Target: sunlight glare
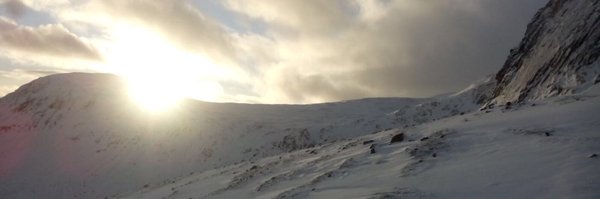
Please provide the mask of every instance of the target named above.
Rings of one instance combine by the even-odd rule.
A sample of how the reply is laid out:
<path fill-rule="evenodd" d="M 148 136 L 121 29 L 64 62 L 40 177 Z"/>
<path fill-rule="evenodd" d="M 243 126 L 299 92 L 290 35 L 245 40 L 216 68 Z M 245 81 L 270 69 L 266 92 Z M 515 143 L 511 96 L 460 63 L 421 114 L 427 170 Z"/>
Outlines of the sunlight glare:
<path fill-rule="evenodd" d="M 129 95 L 134 101 L 136 103 L 146 110 L 153 112 L 162 111 L 170 109 L 177 105 L 182 99 L 186 97 L 183 90 L 177 87 L 177 83 L 172 82 L 168 77 L 163 80 L 156 80 L 149 76 L 146 78 L 142 75 L 137 77 L 130 77 L 127 79 L 129 88 Z"/>
<path fill-rule="evenodd" d="M 183 50 L 174 46 L 159 35 L 150 31 L 129 26 L 123 26 L 113 31 L 113 51 L 107 53 L 106 64 L 112 67 L 115 72 L 127 79 L 129 90 L 129 95 L 134 102 L 145 110 L 152 112 L 160 112 L 172 109 L 176 106 L 185 98 L 191 98 L 210 101 L 215 99 L 222 91 L 219 85 L 209 78 L 219 74 L 219 69 L 204 56 Z"/>

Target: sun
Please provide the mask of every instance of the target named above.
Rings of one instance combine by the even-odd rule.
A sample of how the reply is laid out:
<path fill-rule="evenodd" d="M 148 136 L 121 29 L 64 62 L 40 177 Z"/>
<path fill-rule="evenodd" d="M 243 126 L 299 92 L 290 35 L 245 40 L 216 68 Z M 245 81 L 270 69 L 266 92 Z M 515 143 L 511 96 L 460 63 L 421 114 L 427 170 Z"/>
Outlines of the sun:
<path fill-rule="evenodd" d="M 161 77 L 159 78 L 150 76 L 138 75 L 140 76 L 130 77 L 127 79 L 128 83 L 128 94 L 133 102 L 145 110 L 151 112 L 163 112 L 174 108 L 179 105 L 182 100 L 186 98 L 185 91 L 180 88 L 175 78 L 169 78 Z"/>
<path fill-rule="evenodd" d="M 223 92 L 215 77 L 222 75 L 220 67 L 201 54 L 184 50 L 168 41 L 159 35 L 149 30 L 136 28 L 135 26 L 118 26 L 112 33 L 112 37 L 106 48 L 111 50 L 105 52 L 105 65 L 114 73 L 121 76 L 126 80 L 128 88 L 128 95 L 132 102 L 144 110 L 152 113 L 169 111 L 179 106 L 184 99 L 188 98 L 207 101 L 214 101 Z"/>

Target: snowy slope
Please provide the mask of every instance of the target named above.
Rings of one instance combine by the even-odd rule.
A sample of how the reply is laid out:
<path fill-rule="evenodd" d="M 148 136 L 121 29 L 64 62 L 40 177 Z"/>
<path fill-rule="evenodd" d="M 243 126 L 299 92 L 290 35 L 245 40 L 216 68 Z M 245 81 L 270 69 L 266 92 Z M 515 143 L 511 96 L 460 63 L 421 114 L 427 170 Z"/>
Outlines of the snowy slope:
<path fill-rule="evenodd" d="M 157 183 L 169 178 L 193 172 L 310 147 L 320 144 L 333 142 L 409 124 L 390 113 L 399 107 L 416 105 L 425 99 L 379 98 L 310 105 L 262 105 L 209 103 L 190 100 L 186 101 L 176 110 L 164 115 L 149 115 L 134 104 L 127 95 L 123 81 L 114 75 L 74 73 L 48 76 L 31 82 L 0 100 L 0 191 L 0 195 L 12 198 L 27 198 L 45 196 L 52 198 L 89 198 L 109 196 L 121 192 L 136 190 L 147 184 Z"/>
<path fill-rule="evenodd" d="M 600 150 L 600 97 L 598 52 L 598 2 L 590 0 L 552 1 L 536 15 L 519 47 L 513 49 L 505 65 L 495 78 L 486 78 L 459 92 L 422 99 L 398 98 L 377 98 L 308 105 L 265 105 L 203 102 L 187 100 L 168 112 L 161 114 L 149 114 L 138 107 L 127 94 L 125 82 L 115 75 L 75 73 L 52 75 L 38 79 L 0 99 L 0 198 L 320 198 L 532 198 L 599 198 L 600 194 L 599 158 Z M 402 141 L 390 144 L 391 138 L 402 133 Z"/>
<path fill-rule="evenodd" d="M 137 192 L 121 194 L 118 198 L 359 198 L 600 198 L 600 158 L 592 154 L 600 154 L 600 111 L 600 86 L 591 91 L 577 95 L 551 98 L 516 108 L 496 108 L 474 112 L 408 128 L 398 128 L 306 149 L 253 161 L 246 161 L 236 164 L 196 173 L 192 173 L 169 179 L 157 184 L 152 184 Z M 391 137 L 404 133 L 404 141 L 391 143 Z"/>
<path fill-rule="evenodd" d="M 378 98 L 309 105 L 260 105 L 221 103 L 210 103 L 188 100 L 172 111 L 165 114 L 151 115 L 138 108 L 127 94 L 125 82 L 116 76 L 104 74 L 71 73 L 48 76 L 31 82 L 0 100 L 0 195 L 16 198 L 27 198 L 43 196 L 54 198 L 78 198 L 105 197 L 119 193 L 137 190 L 147 184 L 155 184 L 176 176 L 246 161 L 252 161 L 265 157 L 339 141 L 400 127 L 407 127 L 475 110 L 481 106 L 482 90 L 491 90 L 488 81 L 484 81 L 456 94 L 427 99 L 389 98 Z"/>

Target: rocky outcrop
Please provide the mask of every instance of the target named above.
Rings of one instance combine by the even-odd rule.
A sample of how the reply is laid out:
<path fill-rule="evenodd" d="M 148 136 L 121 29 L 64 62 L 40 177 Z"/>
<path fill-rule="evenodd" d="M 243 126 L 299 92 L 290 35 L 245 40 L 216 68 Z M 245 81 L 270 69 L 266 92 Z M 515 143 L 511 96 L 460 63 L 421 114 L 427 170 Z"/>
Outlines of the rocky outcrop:
<path fill-rule="evenodd" d="M 584 90 L 600 82 L 600 62 L 598 58 L 600 54 L 600 1 L 594 0 L 552 0 L 538 12 L 528 26 L 524 37 L 519 45 L 511 51 L 503 67 L 496 75 L 497 85 L 491 99 L 491 104 L 504 104 L 508 102 L 520 102 L 539 99 L 554 96 L 576 93 Z"/>

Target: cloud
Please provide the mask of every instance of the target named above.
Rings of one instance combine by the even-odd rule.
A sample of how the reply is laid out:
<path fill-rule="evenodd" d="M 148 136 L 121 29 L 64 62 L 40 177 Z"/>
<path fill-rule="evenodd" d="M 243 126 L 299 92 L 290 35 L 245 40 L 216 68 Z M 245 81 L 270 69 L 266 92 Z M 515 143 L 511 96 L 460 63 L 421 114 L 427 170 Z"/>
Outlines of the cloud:
<path fill-rule="evenodd" d="M 262 58 L 262 85 L 256 93 L 263 93 L 266 101 L 315 102 L 379 96 L 398 96 L 423 97 L 458 90 L 476 80 L 499 69 L 509 49 L 518 43 L 529 20 L 545 0 L 523 2 L 518 0 L 502 1 L 457 0 L 441 1 L 385 1 L 381 0 L 329 1 L 308 0 L 304 1 L 258 1 L 228 0 L 224 5 L 235 11 L 268 24 L 264 37 L 271 39 L 269 58 Z M 265 46 L 255 46 L 257 52 L 264 52 Z M 247 50 L 251 55 L 254 50 Z"/>
<path fill-rule="evenodd" d="M 369 97 L 398 96 L 421 97 L 459 90 L 476 80 L 499 69 L 510 49 L 518 43 L 530 18 L 547 0 L 522 1 L 518 0 L 494 1 L 478 0 L 408 1 L 373 0 L 270 0 L 256 1 L 236 0 L 212 1 L 225 8 L 221 13 L 204 13 L 190 0 L 155 0 L 45 1 L 23 0 L 24 4 L 35 10 L 50 13 L 60 23 L 35 27 L 26 27 L 0 17 L 0 43 L 6 50 L 26 52 L 51 56 L 100 59 L 100 55 L 90 42 L 105 52 L 114 52 L 114 42 L 121 41 L 110 37 L 114 26 L 123 25 L 160 35 L 179 50 L 205 55 L 220 64 L 239 66 L 233 72 L 210 79 L 221 84 L 227 94 L 222 99 L 272 103 L 304 103 L 330 101 Z M 223 17 L 251 27 L 246 32 L 230 29 L 215 17 Z M 125 32 L 135 39 L 138 32 Z M 126 53 L 120 53 L 124 58 L 133 57 Z M 71 31 L 89 38 L 80 38 Z"/>
<path fill-rule="evenodd" d="M 141 24 L 161 34 L 166 38 L 179 46 L 192 51 L 199 51 L 217 59 L 224 60 L 236 60 L 235 48 L 232 44 L 230 36 L 216 21 L 204 15 L 184 0 L 174 0 L 170 1 L 156 0 L 141 1 L 137 0 L 102 0 L 93 5 L 99 8 L 107 14 L 114 17 L 114 20 L 124 20 Z"/>
<path fill-rule="evenodd" d="M 271 88 L 274 93 L 283 98 L 277 99 L 281 101 L 294 102 L 313 102 L 334 101 L 342 99 L 354 99 L 372 95 L 371 89 L 358 84 L 350 77 L 345 77 L 328 74 L 327 75 L 304 73 L 300 72 L 295 68 L 282 68 L 286 71 L 277 71 L 272 73 L 276 76 L 272 76 L 268 85 L 277 85 Z"/>
<path fill-rule="evenodd" d="M 66 72 L 61 70 L 39 69 L 23 69 L 13 68 L 11 69 L 4 69 L 0 70 L 0 96 L 3 96 L 17 89 L 21 85 L 29 82 L 37 78 L 48 75 L 57 73 Z"/>
<path fill-rule="evenodd" d="M 24 15 L 27 10 L 27 7 L 22 1 L 18 0 L 8 0 L 6 1 L 0 1 L 0 6 L 3 6 L 8 13 L 9 14 L 13 17 L 20 17 Z"/>
<path fill-rule="evenodd" d="M 18 69 L 14 68 L 12 69 L 4 70 L 0 70 L 0 77 L 5 78 L 10 78 L 20 80 L 30 80 L 43 76 L 45 76 L 58 73 L 62 73 L 66 72 L 61 70 L 35 69 Z"/>
<path fill-rule="evenodd" d="M 301 33 L 324 32 L 333 32 L 346 27 L 353 22 L 347 17 L 352 13 L 348 6 L 343 1 L 333 0 L 328 1 L 316 0 L 288 1 L 272 0 L 266 0 L 258 2 L 252 2 L 237 0 L 229 0 L 224 3 L 232 10 L 243 13 L 253 18 L 262 19 L 272 26 L 276 26 L 282 30 L 288 29 L 294 33 L 300 33 L 292 30 L 300 27 L 304 30 Z"/>
<path fill-rule="evenodd" d="M 0 17 L 0 45 L 4 46 L 4 50 L 11 51 L 23 52 L 32 54 L 66 58 L 77 58 L 91 60 L 101 60 L 101 56 L 96 49 L 68 30 L 63 26 L 59 24 L 49 24 L 36 27 L 29 27 L 20 25 L 9 19 Z"/>

